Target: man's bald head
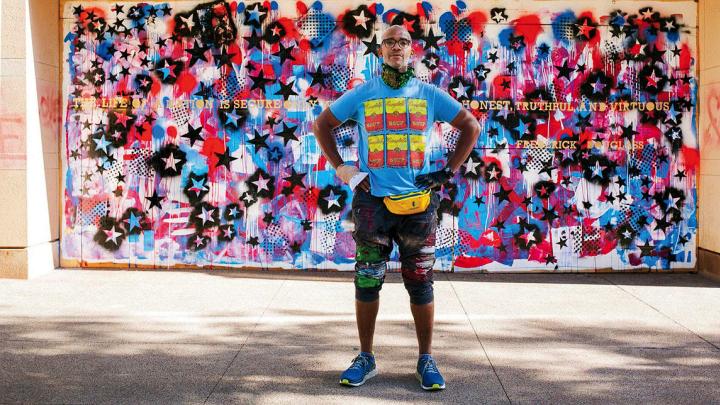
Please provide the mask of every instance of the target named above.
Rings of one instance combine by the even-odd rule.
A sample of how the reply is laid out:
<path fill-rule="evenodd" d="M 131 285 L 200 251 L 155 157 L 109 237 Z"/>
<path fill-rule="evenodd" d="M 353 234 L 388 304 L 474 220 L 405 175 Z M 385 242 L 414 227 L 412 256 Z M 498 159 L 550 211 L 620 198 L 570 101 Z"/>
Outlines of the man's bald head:
<path fill-rule="evenodd" d="M 393 25 L 383 32 L 382 39 L 382 45 L 381 50 L 383 57 L 383 61 L 388 65 L 403 72 L 407 69 L 407 65 L 412 51 L 411 45 L 412 41 L 411 37 L 408 31 L 404 26 L 398 25 Z"/>
<path fill-rule="evenodd" d="M 383 32 L 382 36 L 382 40 L 390 38 L 396 38 L 394 39 L 404 38 L 411 41 L 411 37 L 408 31 L 404 26 L 400 25 L 393 25 Z"/>

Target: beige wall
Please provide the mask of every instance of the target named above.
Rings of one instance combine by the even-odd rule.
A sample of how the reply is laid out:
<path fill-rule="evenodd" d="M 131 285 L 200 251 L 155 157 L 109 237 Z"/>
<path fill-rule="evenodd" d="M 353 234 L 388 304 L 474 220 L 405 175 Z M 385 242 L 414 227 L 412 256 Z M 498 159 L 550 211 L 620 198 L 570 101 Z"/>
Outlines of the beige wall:
<path fill-rule="evenodd" d="M 0 221 L 3 225 L 0 235 L 0 277 L 24 278 L 53 268 L 58 245 L 59 179 L 58 137 L 60 130 L 59 87 L 59 0 L 3 0 L 0 4 L 0 154 Z"/>

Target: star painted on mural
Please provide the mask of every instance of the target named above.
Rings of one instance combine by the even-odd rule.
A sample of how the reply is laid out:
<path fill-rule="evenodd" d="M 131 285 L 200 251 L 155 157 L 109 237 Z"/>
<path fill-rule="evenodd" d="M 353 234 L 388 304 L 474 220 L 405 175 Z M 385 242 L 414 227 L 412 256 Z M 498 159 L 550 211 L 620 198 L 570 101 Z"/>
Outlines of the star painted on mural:
<path fill-rule="evenodd" d="M 258 179 L 252 182 L 252 183 L 256 185 L 258 193 L 259 191 L 265 190 L 269 191 L 268 182 L 269 184 L 270 179 L 262 178 L 262 174 L 258 173 Z"/>
<path fill-rule="evenodd" d="M 225 65 L 232 68 L 232 58 L 236 56 L 236 53 L 227 53 L 227 47 L 222 47 L 221 52 L 219 53 L 214 53 L 213 56 L 217 67 L 219 68 Z"/>
<path fill-rule="evenodd" d="M 318 65 L 318 66 L 315 72 L 311 72 L 309 73 L 312 78 L 312 80 L 310 86 L 314 86 L 314 85 L 318 84 L 322 87 L 326 87 L 326 81 L 330 74 L 323 72 L 322 65 Z"/>
<path fill-rule="evenodd" d="M 433 70 L 437 68 L 439 63 L 440 59 L 437 55 L 433 53 L 429 53 L 423 58 L 422 62 L 429 70 Z"/>
<path fill-rule="evenodd" d="M 295 81 L 294 80 L 286 84 L 282 83 L 282 81 L 277 81 L 280 86 L 280 90 L 273 94 L 278 95 L 282 95 L 282 96 L 284 100 L 288 100 L 289 97 L 293 95 L 298 95 L 298 93 L 293 90 L 293 87 L 295 83 Z"/>
<path fill-rule="evenodd" d="M 424 47 L 424 51 L 429 49 L 434 48 L 438 50 L 440 49 L 438 43 L 438 41 L 445 37 L 441 35 L 434 35 L 433 29 L 431 27 L 427 36 L 423 36 L 422 39 L 425 43 Z"/>
<path fill-rule="evenodd" d="M 206 222 L 214 223 L 213 215 L 216 209 L 212 209 L 208 210 L 204 205 L 203 207 L 202 205 L 200 214 L 196 215 L 198 216 L 196 217 L 202 221 L 202 226 L 205 226 Z"/>
<path fill-rule="evenodd" d="M 253 139 L 249 140 L 248 142 L 254 146 L 254 151 L 257 153 L 260 149 L 264 148 L 268 148 L 267 142 L 266 141 L 269 136 L 269 134 L 264 134 L 262 135 L 257 132 L 257 130 L 254 130 L 254 135 Z"/>
<path fill-rule="evenodd" d="M 191 147 L 194 146 L 195 141 L 203 141 L 204 139 L 202 135 L 201 134 L 203 129 L 201 125 L 197 128 L 194 127 L 190 124 L 188 124 L 188 132 L 185 134 L 181 135 L 182 137 L 187 138 L 189 139 Z"/>
<path fill-rule="evenodd" d="M 162 209 L 161 201 L 166 197 L 162 196 L 159 196 L 156 191 L 153 191 L 153 195 L 149 197 L 144 198 L 150 202 L 149 208 L 147 209 L 152 210 L 153 207 L 157 207 L 158 209 Z"/>
<path fill-rule="evenodd" d="M 278 52 L 273 53 L 273 55 L 279 57 L 281 65 L 286 61 L 289 60 L 296 60 L 292 55 L 292 51 L 295 47 L 286 47 L 281 43 L 283 42 L 278 42 L 279 48 Z"/>
<path fill-rule="evenodd" d="M 286 146 L 289 141 L 300 141 L 295 134 L 295 130 L 297 129 L 297 126 L 290 126 L 283 122 L 283 129 L 275 134 L 282 137 Z"/>
<path fill-rule="evenodd" d="M 341 207 L 341 206 L 338 200 L 339 200 L 340 196 L 334 194 L 333 190 L 330 190 L 329 195 L 323 199 L 327 201 L 327 207 L 328 209 L 336 205 L 336 206 Z"/>
<path fill-rule="evenodd" d="M 128 223 L 129 231 L 131 231 L 136 228 L 141 228 L 140 221 L 139 222 L 140 217 L 136 216 L 134 212 L 130 212 L 130 215 L 127 221 Z"/>
<path fill-rule="evenodd" d="M 179 162 L 180 164 L 180 160 L 176 160 L 175 156 L 173 152 L 170 152 L 169 156 L 166 158 L 162 158 L 162 159 L 165 163 L 165 169 L 170 169 L 176 172 L 178 171 L 176 166 Z"/>
<path fill-rule="evenodd" d="M 192 186 L 188 189 L 193 192 L 199 197 L 204 191 L 208 191 L 208 189 L 206 185 L 205 184 L 205 178 L 199 177 L 201 178 L 196 178 L 191 176 L 190 179 Z"/>
<path fill-rule="evenodd" d="M 576 24 L 577 34 L 578 37 L 581 36 L 585 37 L 585 39 L 590 39 L 592 35 L 592 31 L 596 30 L 595 26 L 589 24 L 589 19 L 585 18 L 582 25 Z"/>
<path fill-rule="evenodd" d="M 468 98 L 468 94 L 467 91 L 470 87 L 459 81 L 456 86 L 451 89 L 455 92 L 457 98 Z"/>
<path fill-rule="evenodd" d="M 367 23 L 370 18 L 369 18 L 365 15 L 365 11 L 362 9 L 360 9 L 358 14 L 356 15 L 354 14 L 352 15 L 355 20 L 355 25 L 358 26 L 362 26 L 364 30 L 365 28 L 367 31 Z"/>
<path fill-rule="evenodd" d="M 186 48 L 185 51 L 192 56 L 191 57 L 189 64 L 190 67 L 194 66 L 197 62 L 201 60 L 205 62 L 208 62 L 206 55 L 207 52 L 210 48 L 204 45 L 201 45 L 198 40 L 195 40 L 192 48 Z"/>
<path fill-rule="evenodd" d="M 122 232 L 119 232 L 118 228 L 116 226 L 112 226 L 109 230 L 104 230 L 104 232 L 106 236 L 106 240 L 107 242 L 111 242 L 116 245 L 120 245 L 119 244 L 117 239 L 121 236 L 122 236 Z"/>
<path fill-rule="evenodd" d="M 230 170 L 230 165 L 233 161 L 238 159 L 232 156 L 231 155 L 230 148 L 226 147 L 224 152 L 222 153 L 215 153 L 215 154 L 218 158 L 218 167 L 222 166 L 226 167 L 226 169 Z"/>
<path fill-rule="evenodd" d="M 554 65 L 555 68 L 558 69 L 558 78 L 564 77 L 570 80 L 570 74 L 574 72 L 573 68 L 568 67 L 568 62 L 569 61 L 565 60 L 562 65 Z"/>
<path fill-rule="evenodd" d="M 498 24 L 508 19 L 505 8 L 493 8 L 491 11 L 491 19 Z"/>
<path fill-rule="evenodd" d="M 369 41 L 362 41 L 364 45 L 365 43 L 366 49 L 364 55 L 373 54 L 377 56 L 379 55 L 379 51 L 380 45 L 377 41 L 377 36 L 373 35 L 372 39 Z"/>
<path fill-rule="evenodd" d="M 470 156 L 465 164 L 466 169 L 466 173 L 470 173 L 477 174 L 477 169 L 482 166 L 482 161 L 474 161 L 471 156 Z"/>
<path fill-rule="evenodd" d="M 248 51 L 253 50 L 251 49 L 255 48 L 259 50 L 262 51 L 262 36 L 258 35 L 258 34 L 255 30 L 251 30 L 251 33 L 249 37 L 243 37 L 246 41 L 248 45 Z"/>
<path fill-rule="evenodd" d="M 266 85 L 274 83 L 275 79 L 270 78 L 266 78 L 262 69 L 257 76 L 249 76 L 253 83 L 250 90 L 259 89 L 265 90 Z"/>
<path fill-rule="evenodd" d="M 598 77 L 595 82 L 595 83 L 590 84 L 593 89 L 593 94 L 596 93 L 601 93 L 601 95 L 603 91 L 606 86 L 602 81 L 600 77 Z"/>
<path fill-rule="evenodd" d="M 495 63 L 498 59 L 497 51 L 492 51 L 488 53 L 488 59 L 491 63 Z"/>
<path fill-rule="evenodd" d="M 494 165 L 487 170 L 486 171 L 487 174 L 489 179 L 497 179 L 500 173 Z"/>
<path fill-rule="evenodd" d="M 107 148 L 111 143 L 110 142 L 106 140 L 104 133 L 99 139 L 97 139 L 93 138 L 93 142 L 94 141 L 96 145 L 95 147 L 95 151 L 101 151 L 106 154 L 108 153 Z"/>
<path fill-rule="evenodd" d="M 482 64 L 481 64 L 477 66 L 473 69 L 473 71 L 478 81 L 482 81 L 486 80 L 487 76 L 491 71 L 492 70 L 486 67 Z"/>

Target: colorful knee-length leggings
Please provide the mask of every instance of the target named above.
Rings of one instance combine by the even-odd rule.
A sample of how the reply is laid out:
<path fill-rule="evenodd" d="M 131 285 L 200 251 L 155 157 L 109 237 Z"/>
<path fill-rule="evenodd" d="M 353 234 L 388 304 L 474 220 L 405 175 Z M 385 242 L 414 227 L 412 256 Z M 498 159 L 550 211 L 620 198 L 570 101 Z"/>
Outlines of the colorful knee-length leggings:
<path fill-rule="evenodd" d="M 383 198 L 374 196 L 357 188 L 352 201 L 352 211 L 355 228 L 353 235 L 356 245 L 356 272 L 355 277 L 356 299 L 365 302 L 372 302 L 378 299 L 384 280 L 390 254 L 393 248 L 393 242 L 398 244 L 403 282 L 410 296 L 410 302 L 419 306 L 433 302 L 433 275 L 432 270 L 435 260 L 435 250 L 437 219 L 437 211 L 439 199 L 436 193 L 432 194 L 431 204 L 425 212 L 409 215 L 399 215 L 389 212 L 383 202 Z"/>

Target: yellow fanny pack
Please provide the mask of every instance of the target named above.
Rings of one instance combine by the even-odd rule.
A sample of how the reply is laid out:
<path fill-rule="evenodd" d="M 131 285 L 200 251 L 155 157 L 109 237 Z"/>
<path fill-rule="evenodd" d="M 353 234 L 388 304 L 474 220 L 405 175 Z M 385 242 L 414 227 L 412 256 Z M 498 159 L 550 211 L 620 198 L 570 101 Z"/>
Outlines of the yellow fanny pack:
<path fill-rule="evenodd" d="M 400 215 L 409 215 L 424 212 L 430 204 L 431 198 L 431 189 L 426 189 L 426 190 L 391 196 L 386 196 L 383 201 L 388 210 L 392 213 Z"/>

